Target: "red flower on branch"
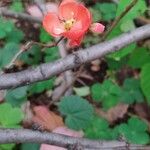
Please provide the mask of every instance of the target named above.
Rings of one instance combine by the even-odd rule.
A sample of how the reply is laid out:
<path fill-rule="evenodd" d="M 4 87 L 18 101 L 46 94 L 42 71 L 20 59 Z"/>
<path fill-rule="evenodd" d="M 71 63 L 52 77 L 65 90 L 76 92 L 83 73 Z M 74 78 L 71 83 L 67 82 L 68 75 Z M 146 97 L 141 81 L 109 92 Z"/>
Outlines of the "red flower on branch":
<path fill-rule="evenodd" d="M 83 38 L 88 29 L 91 27 L 91 30 L 95 32 L 99 32 L 100 33 L 104 31 L 104 27 L 102 24 L 98 23 L 92 24 L 91 26 L 92 20 L 92 19 L 91 15 L 89 11 L 83 4 L 79 3 L 74 0 L 63 0 L 58 9 L 58 13 L 52 13 L 50 12 L 46 14 L 43 20 L 43 26 L 46 31 L 51 35 L 55 37 L 62 36 L 69 39 L 69 44 L 72 46 L 76 46 L 80 45 L 81 41 Z"/>

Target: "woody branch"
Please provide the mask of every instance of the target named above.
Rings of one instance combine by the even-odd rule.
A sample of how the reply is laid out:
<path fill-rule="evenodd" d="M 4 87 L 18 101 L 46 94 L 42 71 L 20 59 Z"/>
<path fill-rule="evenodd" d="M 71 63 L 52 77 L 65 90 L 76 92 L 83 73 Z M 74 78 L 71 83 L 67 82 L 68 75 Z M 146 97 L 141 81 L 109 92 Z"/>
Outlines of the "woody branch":
<path fill-rule="evenodd" d="M 86 49 L 82 50 L 82 49 L 77 52 L 76 52 L 56 61 L 52 63 L 48 63 L 42 64 L 35 68 L 30 68 L 26 70 L 19 72 L 6 74 L 0 75 L 0 89 L 4 89 L 15 88 L 15 87 L 27 85 L 32 83 L 48 79 L 65 71 L 68 70 L 72 69 L 81 65 L 84 63 L 91 61 L 104 56 L 109 53 L 111 53 L 117 51 L 131 43 L 134 42 L 150 37 L 150 26 L 149 24 L 142 27 L 136 29 L 131 32 L 126 33 L 111 40 L 98 44 Z"/>
<path fill-rule="evenodd" d="M 146 146 L 134 145 L 130 145 L 123 141 L 105 141 L 91 140 L 84 138 L 79 138 L 71 137 L 54 133 L 42 132 L 29 130 L 27 129 L 0 129 L 0 144 L 5 143 L 32 143 L 30 142 L 37 143 L 43 143 L 50 144 L 66 148 L 68 148 L 75 145 L 79 145 L 83 147 L 84 150 L 100 150 L 98 149 L 107 150 L 105 149 L 114 150 L 124 150 L 128 149 L 132 150 L 141 149 L 149 149 L 150 147 Z"/>

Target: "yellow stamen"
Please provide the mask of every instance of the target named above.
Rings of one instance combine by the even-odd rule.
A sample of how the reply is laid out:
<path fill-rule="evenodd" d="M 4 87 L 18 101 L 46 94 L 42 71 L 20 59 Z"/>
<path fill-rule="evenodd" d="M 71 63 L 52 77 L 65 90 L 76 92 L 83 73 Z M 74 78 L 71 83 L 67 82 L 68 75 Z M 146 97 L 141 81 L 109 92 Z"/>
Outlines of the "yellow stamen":
<path fill-rule="evenodd" d="M 68 20 L 64 22 L 64 26 L 67 31 L 70 30 L 73 25 L 75 21 L 74 19 L 69 19 L 71 20 Z"/>

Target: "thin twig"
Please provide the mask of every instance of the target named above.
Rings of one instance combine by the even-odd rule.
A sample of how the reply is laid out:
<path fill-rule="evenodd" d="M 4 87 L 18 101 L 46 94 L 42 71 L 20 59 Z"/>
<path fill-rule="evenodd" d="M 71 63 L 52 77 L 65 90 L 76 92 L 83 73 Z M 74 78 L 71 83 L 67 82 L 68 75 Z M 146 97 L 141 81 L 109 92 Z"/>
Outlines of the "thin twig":
<path fill-rule="evenodd" d="M 133 0 L 126 8 L 114 21 L 109 29 L 105 32 L 103 37 L 102 37 L 101 41 L 104 41 L 112 31 L 118 24 L 123 17 L 132 9 L 137 2 L 139 0 Z"/>
<path fill-rule="evenodd" d="M 32 44 L 31 40 L 30 42 L 28 42 L 24 45 L 22 47 L 18 52 L 18 53 L 15 54 L 15 55 L 12 59 L 10 63 L 4 68 L 7 69 L 8 69 L 12 67 L 15 63 L 15 62 L 20 55 L 24 52 L 31 48 Z"/>
<path fill-rule="evenodd" d="M 71 87 L 72 87 L 75 82 L 77 79 L 79 75 L 82 71 L 82 66 L 81 66 L 79 71 L 78 72 L 70 82 L 67 83 L 69 84 L 65 84 L 65 82 L 61 83 L 64 85 L 60 85 L 62 86 L 57 89 L 61 91 L 56 93 L 58 94 L 57 95 L 58 96 L 53 96 L 56 95 L 55 93 L 52 95 L 52 99 L 49 104 L 50 107 L 51 105 L 58 102 L 62 96 L 63 95 L 64 95 L 67 90 Z"/>
<path fill-rule="evenodd" d="M 60 86 L 56 88 L 53 92 L 52 98 L 53 100 L 56 99 L 54 100 L 58 99 L 58 97 L 57 99 L 58 95 L 62 95 L 62 92 L 64 88 L 66 85 L 70 85 L 71 81 L 72 83 L 73 75 L 71 70 L 64 72 L 64 80 Z M 51 46 L 52 48 L 52 46 L 56 46 L 58 45 L 60 55 L 62 58 L 67 56 L 67 53 L 63 39 L 65 38 L 62 37 L 57 41 L 57 39 L 56 37 L 55 39 L 57 42 L 55 42 L 57 43 Z M 46 4 L 45 6 L 45 1 L 43 0 L 34 0 L 38 7 L 41 11 L 43 15 L 43 16 L 47 13 Z M 72 92 L 72 88 L 69 88 L 65 93 L 65 95 L 70 95 Z M 44 50 L 43 48 L 42 51 Z"/>
<path fill-rule="evenodd" d="M 29 21 L 31 23 L 41 23 L 42 22 L 42 18 L 40 18 L 34 17 L 25 13 L 19 13 L 9 10 L 6 8 L 0 8 L 0 15 L 13 18 L 22 20 Z"/>
<path fill-rule="evenodd" d="M 70 86 L 68 85 L 72 85 L 74 81 L 72 80 L 74 79 L 73 74 L 71 70 L 69 70 L 63 73 L 63 75 L 64 79 L 61 84 L 57 87 L 55 89 L 52 94 L 52 101 L 56 101 L 55 102 L 59 100 L 61 96 L 65 95 L 66 96 L 71 95 L 72 93 L 72 86 Z M 58 45 L 59 51 L 61 58 L 63 58 L 67 56 L 68 55 L 66 49 L 66 47 L 64 41 L 61 41 Z M 68 86 L 70 87 L 67 88 L 65 87 Z"/>
<path fill-rule="evenodd" d="M 57 46 L 61 41 L 62 39 L 63 41 L 64 37 L 62 37 L 55 42 L 51 43 L 47 43 L 47 44 L 34 41 L 32 41 L 32 43 L 42 47 L 45 48 L 51 48 Z"/>
<path fill-rule="evenodd" d="M 37 6 L 40 10 L 43 16 L 47 13 L 47 10 L 46 5 L 44 0 L 34 0 L 34 2 L 35 2 Z"/>

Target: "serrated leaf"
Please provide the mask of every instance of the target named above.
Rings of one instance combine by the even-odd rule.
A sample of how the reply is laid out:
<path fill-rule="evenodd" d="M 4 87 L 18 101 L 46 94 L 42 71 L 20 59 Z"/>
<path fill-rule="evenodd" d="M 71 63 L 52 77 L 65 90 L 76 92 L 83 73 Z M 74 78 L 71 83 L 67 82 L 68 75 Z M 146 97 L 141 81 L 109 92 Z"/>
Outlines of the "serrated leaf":
<path fill-rule="evenodd" d="M 6 32 L 4 30 L 0 30 L 0 39 L 2 39 L 6 37 Z"/>
<path fill-rule="evenodd" d="M 126 32 L 130 31 L 135 29 L 135 26 L 133 21 L 131 20 L 127 20 L 123 22 L 120 26 L 121 31 Z"/>
<path fill-rule="evenodd" d="M 6 32 L 6 33 L 11 32 L 14 27 L 14 25 L 12 21 L 9 21 L 3 18 L 0 18 L 0 22 L 1 22 L 0 26 L 0 30 L 2 30 Z"/>
<path fill-rule="evenodd" d="M 147 100 L 150 105 L 150 63 L 147 64 L 142 67 L 141 76 L 140 75 L 141 81 L 141 87 L 144 94 L 147 99 Z"/>
<path fill-rule="evenodd" d="M 130 57 L 128 63 L 132 68 L 142 68 L 145 64 L 150 62 L 150 54 L 146 48 L 135 47 L 137 48 L 132 52 Z"/>
<path fill-rule="evenodd" d="M 90 94 L 90 88 L 87 86 L 83 86 L 85 87 L 76 88 L 74 87 L 73 89 L 77 95 L 82 97 L 86 96 Z"/>
<path fill-rule="evenodd" d="M 20 30 L 16 28 L 15 27 L 12 31 L 7 34 L 6 42 L 11 42 L 18 43 L 23 40 L 24 36 L 24 33 Z"/>
<path fill-rule="evenodd" d="M 104 99 L 102 105 L 104 110 L 108 110 L 108 109 L 112 108 L 112 107 L 117 105 L 119 101 L 118 96 L 114 95 L 111 95 L 111 94 L 107 96 L 105 100 Z"/>
<path fill-rule="evenodd" d="M 102 16 L 99 10 L 92 7 L 91 6 L 90 11 L 92 14 L 93 18 L 93 22 L 97 22 L 101 20 L 102 18 Z"/>
<path fill-rule="evenodd" d="M 118 61 L 112 58 L 107 57 L 109 58 L 107 58 L 107 63 L 110 70 L 116 70 L 121 69 L 125 64 L 126 66 L 127 59 L 128 58 L 124 57 L 119 60 Z"/>
<path fill-rule="evenodd" d="M 129 104 L 133 104 L 135 102 L 143 102 L 144 96 L 143 98 L 142 92 L 140 88 L 140 84 L 139 80 L 133 79 L 126 79 L 124 82 L 123 87 L 122 94 L 121 92 L 122 101 Z"/>
<path fill-rule="evenodd" d="M 45 53 L 44 62 L 52 62 L 60 57 L 59 53 L 58 52 L 58 47 L 51 47 L 53 48 L 49 48 L 45 49 Z"/>
<path fill-rule="evenodd" d="M 92 105 L 89 104 L 88 101 L 78 96 L 70 96 L 62 98 L 60 103 L 59 104 L 59 110 L 62 114 L 66 116 L 65 122 L 68 127 L 73 129 L 78 130 L 86 128 L 89 124 L 89 123 L 93 116 L 93 109 Z"/>
<path fill-rule="evenodd" d="M 105 119 L 97 117 L 96 115 L 92 120 L 91 123 L 91 125 L 84 130 L 85 132 L 85 137 L 92 139 L 96 139 L 111 140 L 113 138 L 111 132 L 112 134 L 110 127 L 109 129 L 109 125 L 108 123 Z"/>
<path fill-rule="evenodd" d="M 122 124 L 117 127 L 120 134 L 125 137 L 128 142 L 135 144 L 145 144 L 149 143 L 150 138 L 149 137 L 149 136 L 146 131 L 148 128 L 148 126 L 141 120 L 137 118 L 133 117 L 128 120 L 128 124 L 122 123 L 124 124 Z"/>
<path fill-rule="evenodd" d="M 12 150 L 14 148 L 15 144 L 1 144 L 0 147 L 1 150 Z"/>
<path fill-rule="evenodd" d="M 0 104 L 0 114 L 4 114 L 2 115 L 0 115 L 0 124 L 4 127 L 13 127 L 17 125 L 21 122 L 23 118 L 23 114 L 21 110 L 19 109 L 21 108 L 13 108 L 10 104 L 6 103 L 2 103 L 4 104 Z"/>
<path fill-rule="evenodd" d="M 145 12 L 146 8 L 146 4 L 144 0 L 141 0 L 137 1 L 137 2 L 133 7 L 125 16 L 122 20 L 125 20 L 134 19 L 140 15 Z M 132 1 L 130 0 L 120 0 L 118 4 L 118 6 L 116 16 L 120 16 L 120 15 Z"/>
<path fill-rule="evenodd" d="M 101 101 L 101 95 L 102 91 L 101 93 L 102 88 L 101 84 L 97 83 L 93 85 L 92 84 L 91 90 L 92 98 L 97 101 Z"/>
<path fill-rule="evenodd" d="M 36 45 L 35 45 L 31 47 L 28 51 L 24 53 L 20 56 L 20 60 L 30 65 L 35 65 L 40 63 L 38 62 L 40 62 L 42 58 L 41 51 L 40 47 Z"/>
<path fill-rule="evenodd" d="M 25 87 L 20 87 L 12 90 L 8 90 L 7 93 L 5 97 L 6 101 L 12 105 L 13 106 L 20 106 L 27 98 L 27 86 L 23 86 Z"/>
<path fill-rule="evenodd" d="M 23 12 L 24 10 L 23 5 L 21 1 L 13 1 L 12 5 L 10 7 L 11 10 L 18 12 Z"/>
<path fill-rule="evenodd" d="M 42 27 L 40 30 L 40 42 L 45 43 L 50 42 L 48 43 L 53 42 L 53 40 L 54 40 L 52 36 L 47 33 Z"/>
<path fill-rule="evenodd" d="M 128 124 L 130 127 L 131 128 L 134 130 L 139 131 L 137 132 L 142 132 L 147 130 L 148 129 L 148 125 L 143 121 L 136 117 L 133 117 L 128 120 Z"/>
<path fill-rule="evenodd" d="M 25 143 L 21 145 L 21 150 L 39 150 L 40 148 L 40 144 L 32 143 Z"/>
<path fill-rule="evenodd" d="M 102 15 L 102 19 L 105 21 L 109 21 L 115 18 L 116 10 L 116 5 L 113 3 L 108 3 L 104 2 L 106 3 L 95 3 L 97 4 L 93 7 L 96 9 L 100 11 Z"/>
<path fill-rule="evenodd" d="M 9 63 L 17 52 L 18 52 L 19 48 L 19 45 L 15 43 L 7 43 L 3 49 L 1 51 L 1 62 L 0 67 L 5 67 L 8 63 L 9 65 Z"/>
<path fill-rule="evenodd" d="M 127 31 L 131 31 L 133 28 L 133 23 L 134 25 L 133 19 L 134 19 L 142 14 L 143 14 L 146 9 L 146 4 L 144 0 L 139 0 L 141 1 L 137 1 L 136 5 L 134 5 L 134 7 L 123 17 L 119 23 L 113 30 L 110 34 L 109 33 L 108 39 L 110 39 L 114 37 L 116 37 L 122 33 L 122 32 Z M 117 52 L 113 53 L 114 54 L 109 55 L 110 57 L 116 60 L 120 60 L 122 57 L 126 56 L 133 51 L 136 45 L 133 43 Z M 131 0 L 120 0 L 118 5 L 116 17 L 120 16 L 120 15 L 126 8 L 131 2 Z M 128 26 L 127 23 L 131 24 Z M 128 27 L 130 26 L 130 28 Z"/>
<path fill-rule="evenodd" d="M 100 84 L 98 83 L 94 84 L 91 88 L 91 93 L 93 100 L 98 101 L 96 102 L 101 102 L 103 106 L 103 107 L 105 110 L 110 108 L 114 106 L 118 103 L 120 96 L 121 91 L 120 87 L 115 84 L 111 81 L 110 80 L 106 80 L 102 83 L 104 84 Z"/>
<path fill-rule="evenodd" d="M 52 88 L 54 85 L 55 78 L 52 78 L 52 79 L 44 81 L 43 81 L 36 83 L 32 84 L 29 88 L 29 93 L 31 94 L 35 94 L 43 92 L 45 90 L 52 89 Z"/>
<path fill-rule="evenodd" d="M 137 44 L 133 43 L 129 45 L 124 48 L 123 48 L 119 51 L 113 53 L 109 55 L 109 57 L 115 59 L 116 61 L 120 61 L 120 59 L 126 56 L 132 52 L 136 47 L 136 45 Z"/>

